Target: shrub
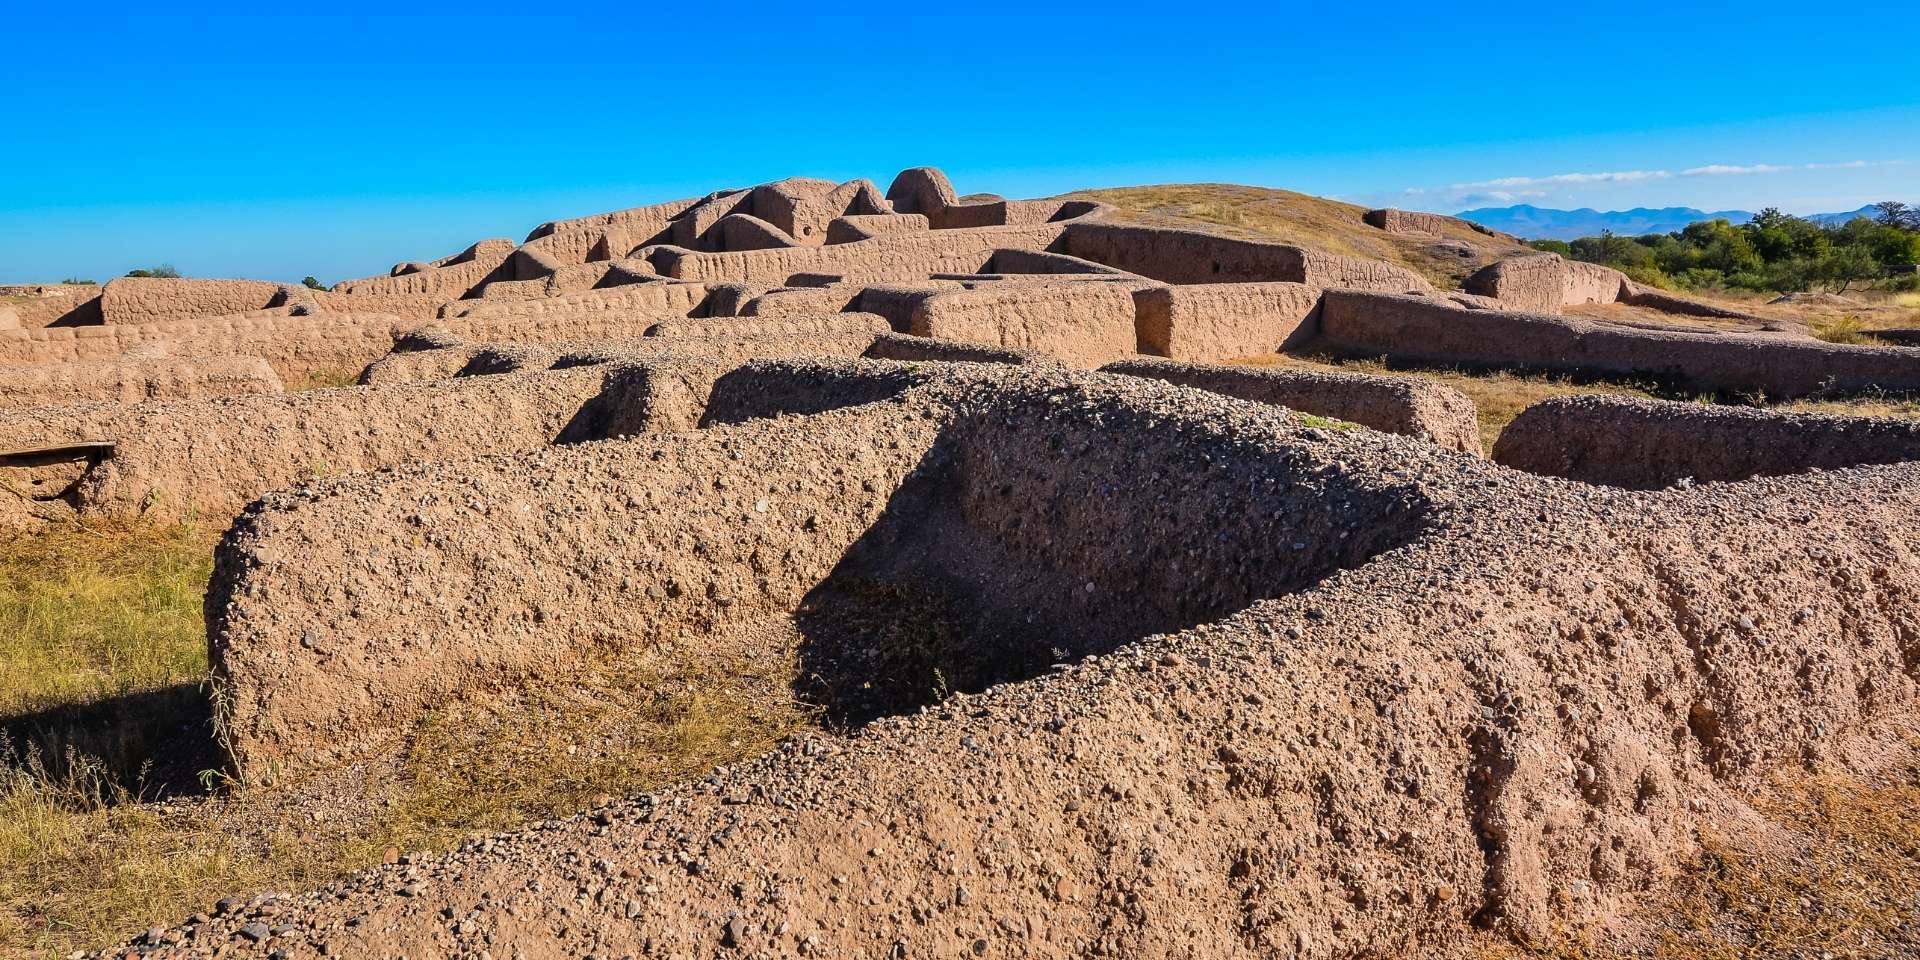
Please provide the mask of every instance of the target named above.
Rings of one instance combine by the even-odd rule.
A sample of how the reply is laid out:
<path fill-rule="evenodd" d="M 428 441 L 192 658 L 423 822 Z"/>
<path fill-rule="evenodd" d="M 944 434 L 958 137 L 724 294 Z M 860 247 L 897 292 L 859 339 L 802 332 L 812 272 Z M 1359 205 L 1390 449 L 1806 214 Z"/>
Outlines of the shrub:
<path fill-rule="evenodd" d="M 324 284 L 312 276 L 307 276 L 302 279 L 302 284 L 309 289 L 320 290 L 326 289 Z"/>
<path fill-rule="evenodd" d="M 182 274 L 171 264 L 161 264 L 153 267 L 130 270 L 126 275 L 128 277 L 143 278 L 180 279 Z"/>

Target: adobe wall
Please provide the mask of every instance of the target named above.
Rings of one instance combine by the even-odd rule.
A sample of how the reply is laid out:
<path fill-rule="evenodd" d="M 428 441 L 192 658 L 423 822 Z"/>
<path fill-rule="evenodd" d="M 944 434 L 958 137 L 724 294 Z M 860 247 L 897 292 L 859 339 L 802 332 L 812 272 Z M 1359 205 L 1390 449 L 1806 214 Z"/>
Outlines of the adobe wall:
<path fill-rule="evenodd" d="M 1063 366 L 1060 360 L 1050 355 L 1029 350 L 1005 348 L 886 332 L 875 338 L 863 355 L 874 360 L 998 363 L 1054 367 Z"/>
<path fill-rule="evenodd" d="M 283 392 L 282 382 L 265 360 L 257 357 L 193 357 L 45 364 L 0 364 L 0 409 L 97 402 L 131 403 L 149 400 L 195 398 L 239 394 Z"/>
<path fill-rule="evenodd" d="M 1734 482 L 1750 478 L 1920 460 L 1920 424 L 1907 420 L 1764 411 L 1747 408 L 1593 395 L 1554 398 L 1529 406 L 1499 436 L 1492 457 L 1501 464 L 1533 473 L 1619 487 L 1654 490 L 1683 482 Z"/>
<path fill-rule="evenodd" d="M 1749 313 L 1728 308 L 1673 294 L 1629 281 L 1624 284 L 1619 298 L 1619 302 L 1685 315 L 1746 321 L 1756 324 L 1781 326 L 1781 323 Z"/>
<path fill-rule="evenodd" d="M 301 317 L 281 314 L 205 318 L 196 320 L 0 332 L 0 363 L 60 363 L 113 360 L 137 346 L 163 344 L 173 354 L 184 356 L 250 356 L 264 358 L 284 382 L 318 374 L 361 369 L 389 351 L 396 335 L 417 322 L 382 314 L 327 313 Z"/>
<path fill-rule="evenodd" d="M 386 276 L 343 281 L 331 288 L 334 292 L 367 295 L 435 295 L 444 300 L 458 299 L 466 296 L 499 271 L 516 248 L 510 240 L 492 239 L 479 242 L 459 253 L 429 265 L 426 269 Z"/>
<path fill-rule="evenodd" d="M 834 284 L 826 287 L 792 288 L 775 289 L 760 294 L 741 305 L 737 313 L 742 316 L 786 316 L 806 314 L 829 314 L 853 309 L 863 290 L 859 284 Z"/>
<path fill-rule="evenodd" d="M 1220 360 L 1279 352 L 1286 346 L 1316 334 L 1314 320 L 1322 291 L 1316 287 L 1290 282 L 1249 282 L 1147 287 L 1135 293 L 1139 352 L 1180 360 Z"/>
<path fill-rule="evenodd" d="M 1482 452 L 1476 408 L 1470 397 L 1425 379 L 1174 362 L 1160 359 L 1137 359 L 1110 364 L 1100 369 L 1104 372 L 1149 378 L 1260 403 L 1275 404 L 1301 412 L 1348 421 L 1386 432 L 1419 438 L 1447 448 L 1479 456 Z"/>
<path fill-rule="evenodd" d="M 208 598 L 210 653 L 223 695 L 219 723 L 237 769 L 249 782 L 317 766 L 391 740 L 424 710 L 470 687 L 512 677 L 560 677 L 602 642 L 616 642 L 632 655 L 796 605 L 886 509 L 887 497 L 926 454 L 939 430 L 928 420 L 896 414 L 777 423 L 542 451 L 537 456 L 462 460 L 449 471 L 409 466 L 389 476 L 322 486 L 310 497 L 320 509 L 302 509 L 301 497 L 271 496 L 240 517 L 221 545 Z M 355 629 L 343 631 L 346 595 L 361 595 L 366 606 Z M 278 562 L 296 542 L 318 551 L 301 564 Z M 364 563 L 330 559 L 351 541 Z M 385 567 L 395 561 L 410 568 L 401 582 Z"/>
<path fill-rule="evenodd" d="M 100 311 L 101 286 L 92 284 L 29 284 L 0 286 L 0 297 L 11 301 L 0 305 L 0 311 L 12 313 L 17 321 L 12 327 L 0 327 L 7 329 L 35 329 L 54 325 L 65 326 L 95 325 L 104 321 Z"/>
<path fill-rule="evenodd" d="M 1467 221 L 1443 215 L 1390 208 L 1367 210 L 1362 216 L 1362 220 L 1369 225 L 1391 233 L 1445 235 L 1450 226 L 1474 229 Z"/>
<path fill-rule="evenodd" d="M 1063 283 L 1050 285 L 1022 284 L 1013 286 L 987 285 L 974 289 L 934 293 L 915 306 L 906 334 L 1048 353 L 1073 366 L 1095 366 L 1137 353 L 1134 298 L 1137 283 Z"/>
<path fill-rule="evenodd" d="M 664 315 L 697 316 L 708 298 L 710 286 L 702 283 L 657 282 L 624 285 L 536 299 L 505 301 L 472 300 L 447 303 L 439 315 L 448 318 L 474 318 L 560 315 L 627 311 Z"/>
<path fill-rule="evenodd" d="M 926 216 L 919 214 L 881 214 L 877 215 L 848 215 L 834 218 L 827 226 L 826 243 L 833 244 L 855 242 L 889 234 L 928 231 L 931 226 Z"/>
<path fill-rule="evenodd" d="M 581 264 L 593 259 L 618 258 L 636 247 L 653 240 L 669 228 L 674 219 L 682 215 L 699 202 L 701 198 L 688 198 L 574 219 L 549 222 L 533 229 L 521 247 L 547 255 L 560 265 Z"/>
<path fill-rule="evenodd" d="M 324 290 L 303 290 L 295 293 L 296 302 L 303 301 L 312 303 L 322 312 L 359 313 L 381 313 L 409 319 L 429 319 L 440 315 L 442 309 L 448 302 L 448 298 L 437 294 L 347 294 Z"/>
<path fill-rule="evenodd" d="M 1551 252 L 1507 258 L 1488 265 L 1467 278 L 1462 284 L 1465 292 L 1498 300 L 1512 310 L 1557 313 L 1568 304 L 1604 304 L 1618 302 L 1633 284 L 1619 271 L 1601 265 L 1569 260 Z"/>
<path fill-rule="evenodd" d="M 1411 271 L 1384 262 L 1332 255 L 1285 244 L 1236 239 L 1196 231 L 1079 220 L 1068 227 L 1059 252 L 1169 283 L 1185 284 L 1283 281 L 1403 293 L 1432 291 L 1431 283 Z"/>
<path fill-rule="evenodd" d="M 731 252 L 702 252 L 673 248 L 658 248 L 651 260 L 662 275 L 684 280 L 785 282 L 800 274 L 821 274 L 853 279 L 912 281 L 940 272 L 976 272 L 998 248 L 1030 247 L 1044 249 L 1058 239 L 1067 226 L 1058 222 L 1039 225 L 891 234 L 860 241 L 816 247 L 799 247 Z"/>
<path fill-rule="evenodd" d="M 644 336 L 679 338 L 798 336 L 856 334 L 875 335 L 892 331 L 885 319 L 873 314 L 859 313 L 837 313 L 821 315 L 792 314 L 769 317 L 732 317 L 701 319 L 674 319 L 657 321 L 645 329 Z"/>
<path fill-rule="evenodd" d="M 965 608 L 969 634 L 953 639 L 992 653 L 987 673 L 960 683 L 991 682 L 992 671 L 1082 652 L 1220 614 L 1311 580 L 1409 534 L 1419 507 L 1400 492 L 1334 474 L 1314 478 L 1342 492 L 1339 504 L 1325 503 L 1302 464 L 1274 460 L 1237 464 L 1207 457 L 1185 436 L 1150 429 L 1159 419 L 1104 405 L 1093 411 L 1051 402 L 1064 382 L 1053 378 L 983 390 L 974 382 L 796 419 L 760 420 L 696 432 L 414 468 L 326 485 L 304 497 L 271 496 L 241 518 L 220 548 L 207 606 L 222 733 L 241 775 L 250 781 L 330 763 L 392 740 L 424 711 L 471 688 L 560 678 L 601 648 L 628 662 L 679 650 L 777 657 L 754 625 L 787 617 L 839 578 L 916 582 L 930 576 Z M 854 381 L 870 369 L 877 385 L 930 374 L 875 363 L 846 370 Z M 1168 563 L 1175 535 L 1192 545 Z M 1221 531 L 1197 542 L 1193 529 Z"/>
<path fill-rule="evenodd" d="M 1757 392 L 1772 400 L 1877 389 L 1900 392 L 1920 389 L 1920 349 L 1850 346 L 1764 334 L 1693 333 L 1640 330 L 1591 322 L 1581 318 L 1471 309 L 1432 299 L 1329 289 L 1323 297 L 1317 348 L 1342 355 L 1487 368 L 1497 367 L 1650 377 L 1690 389 L 1731 392 Z"/>
<path fill-rule="evenodd" d="M 91 408 L 38 408 L 31 413 L 46 415 L 38 425 L 0 419 L 0 433 L 18 447 L 80 439 L 110 439 L 114 450 L 81 478 L 71 497 L 81 514 L 167 520 L 190 516 L 216 519 L 234 515 L 251 500 L 271 490 L 312 479 L 485 451 L 534 449 L 555 442 L 602 388 L 603 370 L 585 369 L 265 395 L 136 404 L 110 411 Z"/>
<path fill-rule="evenodd" d="M 123 277 L 108 281 L 101 290 L 100 306 L 103 322 L 107 324 L 135 324 L 188 320 L 203 317 L 246 313 L 286 305 L 294 290 L 287 285 L 262 281 L 142 278 Z"/>

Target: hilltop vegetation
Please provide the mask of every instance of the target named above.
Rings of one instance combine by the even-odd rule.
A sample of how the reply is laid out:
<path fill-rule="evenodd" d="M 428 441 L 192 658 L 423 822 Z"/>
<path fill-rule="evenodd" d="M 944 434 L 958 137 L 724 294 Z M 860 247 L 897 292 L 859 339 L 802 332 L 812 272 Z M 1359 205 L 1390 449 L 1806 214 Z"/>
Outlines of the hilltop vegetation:
<path fill-rule="evenodd" d="M 1532 247 L 1621 270 L 1636 281 L 1660 287 L 1694 290 L 1733 289 L 1785 293 L 1824 288 L 1837 293 L 1865 284 L 1896 291 L 1920 290 L 1920 275 L 1913 271 L 1920 258 L 1920 210 L 1892 202 L 1879 204 L 1876 219 L 1858 218 L 1837 224 L 1823 224 L 1768 208 L 1738 227 L 1725 219 L 1698 222 L 1678 231 L 1625 238 L 1608 232 L 1571 241 L 1536 240 Z"/>
<path fill-rule="evenodd" d="M 1361 219 L 1367 208 L 1330 199 L 1276 189 L 1225 184 L 1174 184 L 1091 190 L 1074 193 L 1072 197 L 1098 200 L 1117 207 L 1116 221 L 1203 229 L 1232 236 L 1297 244 L 1338 254 L 1382 260 L 1412 269 L 1444 288 L 1454 288 L 1477 268 L 1528 249 L 1512 237 L 1487 235 L 1459 222 L 1442 235 L 1422 236 L 1389 233 L 1367 224 Z"/>

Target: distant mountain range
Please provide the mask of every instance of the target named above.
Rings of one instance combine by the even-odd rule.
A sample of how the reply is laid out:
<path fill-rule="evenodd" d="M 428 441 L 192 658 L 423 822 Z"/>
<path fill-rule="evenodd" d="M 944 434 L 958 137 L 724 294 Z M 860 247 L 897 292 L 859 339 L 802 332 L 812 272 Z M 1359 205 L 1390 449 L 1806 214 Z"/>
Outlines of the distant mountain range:
<path fill-rule="evenodd" d="M 1725 218 L 1735 224 L 1747 223 L 1755 215 L 1749 211 L 1733 210 L 1706 212 L 1694 208 L 1678 207 L 1656 209 L 1639 208 L 1623 211 L 1599 211 L 1589 208 L 1558 210 L 1522 204 L 1501 208 L 1484 208 L 1459 212 L 1456 217 L 1528 239 L 1553 239 L 1568 240 L 1597 235 L 1608 230 L 1623 237 L 1678 231 L 1695 222 Z M 1854 211 L 1813 215 L 1806 218 L 1821 223 L 1842 223 L 1857 217 L 1872 217 L 1877 213 L 1871 204 Z"/>

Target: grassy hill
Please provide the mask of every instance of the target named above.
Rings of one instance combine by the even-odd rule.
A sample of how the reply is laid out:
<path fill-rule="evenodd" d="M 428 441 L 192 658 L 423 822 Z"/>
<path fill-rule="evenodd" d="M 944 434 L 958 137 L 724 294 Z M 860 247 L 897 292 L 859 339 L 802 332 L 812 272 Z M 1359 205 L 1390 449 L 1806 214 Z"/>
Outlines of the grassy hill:
<path fill-rule="evenodd" d="M 1458 288 L 1460 281 L 1483 265 L 1507 256 L 1532 251 L 1514 237 L 1488 235 L 1461 224 L 1440 237 L 1391 234 L 1363 222 L 1366 207 L 1284 190 L 1228 184 L 1173 184 L 1080 191 L 1069 196 L 1103 201 L 1119 209 L 1116 219 L 1143 224 L 1196 227 L 1238 237 L 1287 242 L 1340 254 L 1378 259 L 1412 268 L 1445 289 Z"/>

